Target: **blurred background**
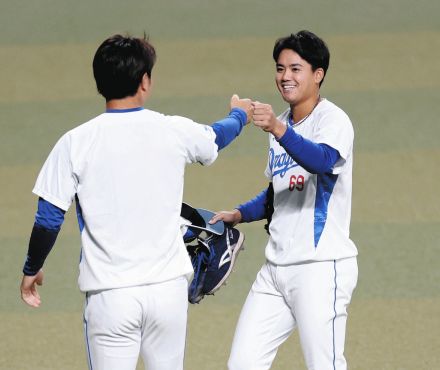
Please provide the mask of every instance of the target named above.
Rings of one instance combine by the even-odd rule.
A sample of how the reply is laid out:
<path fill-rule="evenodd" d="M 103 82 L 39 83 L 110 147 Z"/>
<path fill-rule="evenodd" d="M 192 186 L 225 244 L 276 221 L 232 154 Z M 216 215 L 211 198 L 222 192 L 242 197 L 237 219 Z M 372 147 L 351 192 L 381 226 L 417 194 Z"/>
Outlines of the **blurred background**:
<path fill-rule="evenodd" d="M 31 191 L 40 168 L 57 139 L 66 131 L 103 112 L 105 101 L 96 93 L 91 66 L 94 51 L 104 39 L 115 33 L 148 34 L 159 55 L 153 73 L 154 91 L 146 107 L 166 113 L 186 116 L 202 123 L 211 123 L 227 114 L 230 96 L 234 93 L 272 104 L 279 113 L 286 108 L 275 89 L 272 47 L 277 38 L 304 29 L 314 31 L 327 42 L 331 52 L 330 66 L 321 94 L 343 108 L 351 117 L 355 131 L 355 159 L 351 237 L 359 248 L 359 281 L 349 311 L 346 345 L 346 355 L 350 369 L 431 370 L 439 367 L 440 327 L 440 201 L 436 187 L 440 179 L 439 161 L 440 71 L 440 2 L 433 0 L 369 0 L 312 0 L 305 2 L 286 0 L 244 0 L 213 2 L 198 0 L 125 1 L 99 0 L 74 2 L 65 0 L 11 1 L 0 0 L 0 249 L 0 369 L 87 369 L 82 327 L 83 298 L 76 284 L 80 244 L 74 210 L 69 211 L 56 245 L 45 263 L 45 284 L 40 290 L 44 304 L 38 309 L 27 308 L 19 299 L 19 285 L 37 200 Z M 185 369 L 225 370 L 236 321 L 248 291 L 264 259 L 264 249 L 267 238 L 261 222 L 239 226 L 246 236 L 246 250 L 241 253 L 228 285 L 213 296 L 190 308 Z M 268 184 L 263 174 L 267 153 L 267 134 L 249 125 L 235 142 L 225 150 L 212 167 L 190 166 L 186 174 L 185 201 L 195 206 L 213 210 L 230 209 L 255 195 Z M 280 349 L 272 369 L 302 369 L 304 364 L 296 332 Z"/>

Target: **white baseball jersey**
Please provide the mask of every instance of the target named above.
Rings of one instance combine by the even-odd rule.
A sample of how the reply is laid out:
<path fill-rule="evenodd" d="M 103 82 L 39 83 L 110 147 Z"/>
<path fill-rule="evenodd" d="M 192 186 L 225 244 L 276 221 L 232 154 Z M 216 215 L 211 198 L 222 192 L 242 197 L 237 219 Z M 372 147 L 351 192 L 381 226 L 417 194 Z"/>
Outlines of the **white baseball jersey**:
<path fill-rule="evenodd" d="M 270 146 L 268 161 L 265 174 L 273 182 L 274 192 L 274 212 L 270 227 L 270 236 L 266 249 L 266 259 L 277 265 L 287 265 L 312 261 L 336 260 L 357 255 L 357 249 L 349 237 L 349 229 L 351 214 L 353 142 L 354 134 L 350 119 L 339 107 L 324 98 L 305 121 L 294 128 L 296 133 L 316 143 L 328 144 L 339 152 L 340 158 L 335 165 L 331 174 L 311 174 L 294 161 L 272 135 L 269 136 Z M 277 118 L 287 125 L 290 112 L 289 108 Z"/>
<path fill-rule="evenodd" d="M 56 144 L 40 172 L 33 193 L 66 211 L 77 196 L 82 246 L 79 277 L 79 287 L 83 292 L 141 285 L 166 281 L 185 275 L 190 278 L 193 271 L 180 231 L 180 213 L 183 194 L 184 170 L 186 164 L 197 162 L 208 166 L 217 158 L 217 146 L 212 128 L 178 116 L 168 116 L 145 109 L 135 109 L 114 113 L 104 113 L 65 134 Z"/>

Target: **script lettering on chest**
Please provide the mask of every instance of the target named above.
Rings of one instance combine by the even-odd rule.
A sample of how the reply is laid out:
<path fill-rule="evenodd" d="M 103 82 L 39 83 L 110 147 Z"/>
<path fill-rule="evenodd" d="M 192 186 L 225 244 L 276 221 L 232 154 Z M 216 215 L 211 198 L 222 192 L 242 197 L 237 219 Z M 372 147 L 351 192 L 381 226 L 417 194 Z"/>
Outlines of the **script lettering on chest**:
<path fill-rule="evenodd" d="M 279 153 L 281 154 L 276 154 L 273 148 L 270 148 L 269 155 L 269 167 L 272 173 L 273 178 L 278 175 L 282 178 L 285 176 L 286 172 L 290 169 L 299 166 L 286 152 Z"/>

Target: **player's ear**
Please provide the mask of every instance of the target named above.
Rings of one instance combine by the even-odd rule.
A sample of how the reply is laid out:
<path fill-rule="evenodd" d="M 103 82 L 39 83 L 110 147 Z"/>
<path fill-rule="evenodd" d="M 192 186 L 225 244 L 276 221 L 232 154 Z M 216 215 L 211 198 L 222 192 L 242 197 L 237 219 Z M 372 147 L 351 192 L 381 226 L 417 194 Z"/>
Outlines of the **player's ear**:
<path fill-rule="evenodd" d="M 141 81 L 138 92 L 139 91 L 141 91 L 143 96 L 144 96 L 144 99 L 148 99 L 151 94 L 152 84 L 152 79 L 148 77 L 149 76 L 145 73 Z"/>
<path fill-rule="evenodd" d="M 314 71 L 314 75 L 315 83 L 317 83 L 319 85 L 323 79 L 325 75 L 325 73 L 323 69 L 322 68 L 318 68 Z"/>
<path fill-rule="evenodd" d="M 151 89 L 152 82 L 151 77 L 150 79 L 146 73 L 145 73 L 141 81 L 141 86 L 142 90 L 147 91 Z"/>

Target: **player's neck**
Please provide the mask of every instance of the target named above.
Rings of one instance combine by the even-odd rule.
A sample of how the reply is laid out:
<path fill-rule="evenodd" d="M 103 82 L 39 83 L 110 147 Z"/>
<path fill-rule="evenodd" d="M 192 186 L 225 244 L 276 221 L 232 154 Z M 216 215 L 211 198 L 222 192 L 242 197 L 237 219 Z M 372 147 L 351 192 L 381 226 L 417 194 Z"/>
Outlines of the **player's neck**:
<path fill-rule="evenodd" d="M 106 108 L 107 110 L 112 109 L 122 110 L 123 109 L 130 109 L 135 108 L 142 107 L 144 103 L 144 101 L 139 97 L 135 95 L 135 96 L 123 98 L 121 99 L 113 99 L 109 101 L 106 102 Z"/>
<path fill-rule="evenodd" d="M 297 123 L 309 116 L 315 108 L 319 103 L 321 99 L 318 91 L 318 94 L 311 97 L 303 102 L 299 103 L 300 104 L 291 105 L 291 111 L 292 117 L 291 117 L 295 123 Z"/>
<path fill-rule="evenodd" d="M 151 92 L 152 86 L 152 79 L 145 74 L 144 75 L 135 94 L 133 96 L 129 96 L 119 99 L 113 99 L 106 102 L 106 110 L 120 110 L 138 108 L 143 106 L 149 97 Z"/>

